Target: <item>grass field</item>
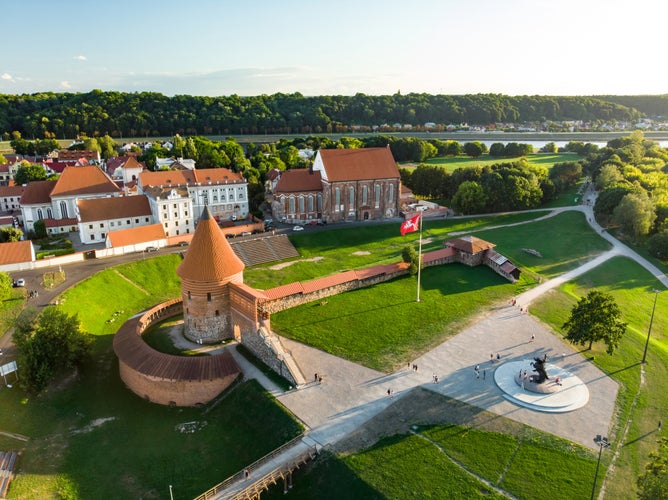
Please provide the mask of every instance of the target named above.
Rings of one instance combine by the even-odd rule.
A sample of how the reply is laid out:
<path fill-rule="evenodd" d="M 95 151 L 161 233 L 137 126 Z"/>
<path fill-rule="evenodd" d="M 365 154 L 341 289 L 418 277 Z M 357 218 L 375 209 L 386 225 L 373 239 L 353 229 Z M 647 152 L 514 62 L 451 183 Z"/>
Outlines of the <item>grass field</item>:
<path fill-rule="evenodd" d="M 173 484 L 176 499 L 195 496 L 299 432 L 299 426 L 253 383 L 241 385 L 219 404 L 200 409 L 174 409 L 146 403 L 123 386 L 111 345 L 112 335 L 121 323 L 138 311 L 180 293 L 175 270 L 181 258 L 170 254 L 104 271 L 66 292 L 62 308 L 79 314 L 85 330 L 95 335 L 93 360 L 76 376 L 36 398 L 27 398 L 18 390 L 0 390 L 0 430 L 31 436 L 27 445 L 0 435 L 0 450 L 23 448 L 22 473 L 13 484 L 10 498 L 168 498 L 167 484 Z M 508 283 L 488 269 L 451 265 L 425 269 L 422 278 L 421 303 L 415 303 L 416 280 L 410 277 L 329 298 L 327 306 L 306 305 L 271 316 L 274 327 L 291 328 L 306 341 L 372 366 L 388 369 L 411 352 L 424 350 L 456 331 L 481 309 L 533 285 L 538 276 L 550 277 L 571 269 L 608 248 L 608 244 L 589 229 L 581 213 L 570 213 L 509 228 L 489 229 L 493 226 L 530 220 L 541 213 L 436 221 L 425 224 L 425 236 L 435 239 L 424 248 L 439 248 L 449 232 L 471 228 L 477 236 L 497 244 L 497 249 L 520 265 L 525 276 L 519 284 Z M 290 494 L 298 498 L 473 498 L 496 495 L 490 488 L 452 463 L 446 453 L 477 475 L 523 499 L 548 494 L 555 498 L 581 498 L 586 496 L 595 464 L 592 454 L 537 432 L 522 438 L 502 432 L 475 432 L 447 426 L 420 429 L 424 436 L 396 436 L 351 456 L 321 461 L 313 480 L 302 481 L 309 492 L 300 497 L 301 480 Z M 592 287 L 602 287 L 615 295 L 631 327 L 618 352 L 609 357 L 597 344 L 590 354 L 599 367 L 619 382 L 618 414 L 620 424 L 610 431 L 621 451 L 613 478 L 607 485 L 609 498 L 628 498 L 635 477 L 654 445 L 656 422 L 668 409 L 663 390 L 668 360 L 665 341 L 668 301 L 659 295 L 644 388 L 636 400 L 640 381 L 640 359 L 657 281 L 632 262 L 616 258 L 532 305 L 532 312 L 549 325 L 561 326 L 576 298 Z M 267 287 L 377 263 L 395 261 L 407 241 L 415 242 L 416 234 L 402 238 L 394 225 L 372 225 L 292 236 L 302 258 L 324 257 L 318 262 L 304 262 L 273 272 L 265 266 L 245 271 L 246 283 Z M 196 433 L 182 434 L 177 427 L 191 421 Z M 520 250 L 527 246 L 543 253 L 540 259 Z M 488 446 L 498 458 L 478 456 Z M 627 435 L 621 438 L 627 417 L 633 417 Z M 517 451 L 505 461 L 497 459 L 511 449 Z M 376 327 L 380 318 L 386 328 Z M 556 471 L 545 477 L 544 470 Z"/>
<path fill-rule="evenodd" d="M 465 168 L 478 166 L 482 167 L 494 164 L 513 162 L 521 158 L 495 158 L 485 154 L 479 158 L 472 158 L 467 156 L 447 157 L 440 157 L 427 160 L 423 163 L 430 165 L 441 166 L 450 173 L 459 168 Z M 582 157 L 574 153 L 536 153 L 525 156 L 529 164 L 543 166 L 549 169 L 556 163 L 560 163 L 583 160 Z"/>

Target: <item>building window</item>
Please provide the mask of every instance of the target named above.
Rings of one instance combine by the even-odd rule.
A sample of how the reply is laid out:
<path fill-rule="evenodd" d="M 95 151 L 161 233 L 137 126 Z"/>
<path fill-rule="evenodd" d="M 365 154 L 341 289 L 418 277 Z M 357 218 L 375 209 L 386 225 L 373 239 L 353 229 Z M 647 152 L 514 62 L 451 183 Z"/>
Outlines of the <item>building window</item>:
<path fill-rule="evenodd" d="M 43 218 L 43 214 L 42 209 L 37 209 L 37 218 L 38 220 L 42 220 Z"/>
<path fill-rule="evenodd" d="M 136 218 L 135 221 L 136 224 L 140 223 L 139 222 L 139 218 Z"/>
<path fill-rule="evenodd" d="M 308 210 L 309 212 L 313 212 L 314 210 L 314 204 L 313 197 L 314 196 L 310 195 L 308 197 Z"/>
<path fill-rule="evenodd" d="M 67 213 L 67 206 L 65 202 L 66 201 L 61 201 L 60 204 L 61 218 L 66 218 L 68 217 Z"/>
<path fill-rule="evenodd" d="M 362 203 L 363 205 L 367 205 L 368 203 L 368 190 L 367 186 L 363 186 L 362 189 Z"/>
<path fill-rule="evenodd" d="M 299 198 L 299 212 L 302 213 L 303 213 L 305 209 L 304 208 L 304 198 L 305 197 L 301 196 Z"/>
<path fill-rule="evenodd" d="M 380 184 L 376 184 L 375 187 L 375 202 L 377 206 L 380 204 L 381 188 Z"/>
<path fill-rule="evenodd" d="M 321 212 L 322 210 L 322 196 L 323 195 L 319 194 L 317 196 L 317 208 L 318 212 Z"/>
<path fill-rule="evenodd" d="M 90 237 L 91 241 L 94 241 L 95 239 L 95 235 L 93 234 L 92 233 Z"/>
<path fill-rule="evenodd" d="M 47 208 L 47 218 L 53 218 L 52 213 L 52 212 L 51 208 Z"/>
<path fill-rule="evenodd" d="M 211 293 L 209 292 L 207 292 L 207 301 L 210 302 L 211 302 Z"/>
<path fill-rule="evenodd" d="M 188 215 L 188 211 L 186 210 L 184 215 L 187 217 Z"/>
<path fill-rule="evenodd" d="M 215 316 L 218 317 L 220 315 L 219 310 L 216 310 L 215 312 Z"/>
<path fill-rule="evenodd" d="M 145 222 L 149 223 L 147 222 L 149 222 L 149 218 L 147 217 L 145 217 Z"/>
<path fill-rule="evenodd" d="M 164 225 L 165 228 L 168 228 L 168 222 L 165 222 Z"/>
<path fill-rule="evenodd" d="M 113 227 L 115 226 L 115 222 L 113 221 L 111 221 L 110 226 Z"/>
<path fill-rule="evenodd" d="M 295 200 L 293 196 L 292 195 L 289 199 L 289 212 L 290 214 L 294 214 L 295 212 Z"/>
<path fill-rule="evenodd" d="M 189 291 L 187 292 L 188 298 L 190 301 L 191 299 L 191 291 Z"/>
<path fill-rule="evenodd" d="M 104 226 L 103 222 L 102 224 L 101 222 L 99 225 L 100 228 L 103 228 Z"/>
<path fill-rule="evenodd" d="M 349 187 L 349 203 L 351 207 L 354 206 L 355 202 L 355 194 L 354 187 L 350 186 L 352 187 Z"/>
<path fill-rule="evenodd" d="M 392 184 L 389 185 L 388 194 L 388 201 L 391 205 L 393 203 L 394 199 L 394 185 Z"/>
<path fill-rule="evenodd" d="M 177 207 L 177 205 L 175 204 L 173 204 L 173 208 L 176 209 Z"/>
<path fill-rule="evenodd" d="M 126 224 L 129 225 L 131 224 L 131 220 L 129 218 L 127 221 L 126 219 Z"/>
<path fill-rule="evenodd" d="M 339 211 L 339 209 L 341 202 L 341 197 L 340 188 L 336 187 L 335 190 L 335 211 Z"/>
<path fill-rule="evenodd" d="M 91 224 L 89 224 L 89 229 L 93 230 L 91 229 L 93 229 L 93 225 Z"/>

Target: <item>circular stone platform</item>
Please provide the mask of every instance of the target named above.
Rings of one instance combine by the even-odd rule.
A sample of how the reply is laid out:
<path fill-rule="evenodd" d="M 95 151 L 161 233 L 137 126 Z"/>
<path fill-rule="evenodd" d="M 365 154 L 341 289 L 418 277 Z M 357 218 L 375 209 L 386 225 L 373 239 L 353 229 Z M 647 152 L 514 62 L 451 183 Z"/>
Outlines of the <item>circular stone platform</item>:
<path fill-rule="evenodd" d="M 589 399 L 589 392 L 585 384 L 576 376 L 570 372 L 550 363 L 544 365 L 550 378 L 542 384 L 525 383 L 525 388 L 523 389 L 518 375 L 526 370 L 529 375 L 536 375 L 531 365 L 532 359 L 525 360 L 505 363 L 497 367 L 494 373 L 494 379 L 496 384 L 504 393 L 505 398 L 519 405 L 539 411 L 557 413 L 573 411 L 586 405 Z M 557 377 L 562 385 L 554 383 Z"/>

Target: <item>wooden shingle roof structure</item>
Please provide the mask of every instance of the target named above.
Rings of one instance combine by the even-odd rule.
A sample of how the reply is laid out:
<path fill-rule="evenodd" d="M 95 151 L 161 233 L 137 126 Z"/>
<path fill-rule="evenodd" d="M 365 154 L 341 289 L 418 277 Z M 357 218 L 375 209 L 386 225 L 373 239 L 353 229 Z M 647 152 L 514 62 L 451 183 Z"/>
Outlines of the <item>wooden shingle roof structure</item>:
<path fill-rule="evenodd" d="M 460 238 L 446 241 L 445 246 L 473 255 L 486 251 L 486 250 L 494 248 L 496 245 L 476 237 L 468 235 Z"/>
<path fill-rule="evenodd" d="M 233 251 L 207 206 L 203 212 L 184 259 L 175 272 L 183 279 L 198 282 L 208 282 L 225 281 L 229 278 L 243 271 L 245 265 Z"/>

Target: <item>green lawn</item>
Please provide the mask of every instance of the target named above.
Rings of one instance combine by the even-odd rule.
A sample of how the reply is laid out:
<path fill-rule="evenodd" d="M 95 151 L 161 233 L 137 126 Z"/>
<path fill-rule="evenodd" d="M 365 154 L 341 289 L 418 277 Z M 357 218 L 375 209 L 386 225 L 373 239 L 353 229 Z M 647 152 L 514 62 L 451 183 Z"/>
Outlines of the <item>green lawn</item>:
<path fill-rule="evenodd" d="M 420 302 L 416 303 L 417 277 L 406 277 L 328 298 L 324 307 L 317 301 L 283 311 L 272 315 L 272 329 L 281 334 L 333 354 L 381 371 L 390 371 L 443 341 L 463 327 L 475 312 L 494 304 L 506 301 L 525 285 L 524 281 L 512 284 L 486 267 L 469 268 L 461 263 L 427 268 L 422 272 Z"/>
<path fill-rule="evenodd" d="M 80 373 L 36 397 L 27 396 L 18 388 L 0 390 L 0 430 L 30 436 L 26 444 L 0 434 L 0 450 L 23 449 L 20 464 L 21 473 L 12 484 L 9 498 L 168 498 L 168 485 L 173 484 L 175 498 L 192 498 L 279 446 L 300 432 L 300 427 L 291 416 L 254 382 L 242 383 L 218 404 L 212 403 L 202 408 L 171 408 L 146 402 L 127 389 L 120 379 L 117 359 L 112 350 L 113 333 L 128 318 L 142 309 L 180 294 L 180 283 L 174 272 L 181 258 L 171 255 L 153 258 L 103 271 L 67 291 L 61 307 L 69 312 L 78 312 L 84 330 L 93 334 L 93 356 Z M 179 432 L 178 426 L 189 422 L 199 429 L 194 433 Z"/>
<path fill-rule="evenodd" d="M 467 156 L 449 157 L 440 157 L 427 160 L 423 163 L 430 165 L 441 166 L 450 173 L 459 168 L 463 168 L 479 166 L 483 167 L 488 165 L 511 162 L 519 160 L 521 158 L 499 158 L 491 157 L 485 153 L 481 158 L 472 158 Z M 535 153 L 527 156 L 526 159 L 530 164 L 544 166 L 549 169 L 556 163 L 560 163 L 583 160 L 583 158 L 574 153 L 558 153 L 554 154 L 544 153 Z"/>
<path fill-rule="evenodd" d="M 620 257 L 612 259 L 572 282 L 566 284 L 532 304 L 532 313 L 557 331 L 561 331 L 561 326 L 568 317 L 571 307 L 592 288 L 611 293 L 622 310 L 625 321 L 629 324 L 627 332 L 614 356 L 606 355 L 604 344 L 594 344 L 592 351 L 585 352 L 599 367 L 619 384 L 620 389 L 617 400 L 618 423 L 613 430 L 615 445 L 619 447 L 619 455 L 614 474 L 606 487 L 609 498 L 628 498 L 630 491 L 635 491 L 635 479 L 642 470 L 650 451 L 656 448 L 656 428 L 658 420 L 668 414 L 668 401 L 665 396 L 665 382 L 668 378 L 668 293 L 658 295 L 646 367 L 640 366 L 655 296 L 652 289 L 663 289 L 662 285 L 649 273 L 633 261 Z M 630 418 L 630 425 L 626 437 L 622 436 L 626 423 Z M 641 387 L 641 370 L 644 370 L 644 383 Z M 639 398 L 633 403 L 640 388 Z M 609 462 L 609 454 L 604 458 Z"/>
<path fill-rule="evenodd" d="M 0 338 L 12 327 L 12 321 L 21 311 L 26 301 L 26 292 L 25 288 L 12 288 L 8 297 L 3 300 L 0 300 Z"/>
<path fill-rule="evenodd" d="M 595 453 L 580 446 L 525 426 L 515 435 L 458 425 L 445 424 L 418 428 L 417 435 L 396 435 L 382 439 L 372 447 L 346 456 L 324 455 L 307 471 L 297 473 L 290 496 L 298 500 L 314 498 L 439 498 L 457 499 L 480 498 L 505 498 L 485 484 L 482 480 L 519 498 L 555 498 L 559 499 L 588 498 L 596 465 Z M 270 499 L 278 498 L 280 488 L 275 488 L 266 496 Z M 494 416 L 499 427 L 504 427 L 504 417 Z M 515 428 L 517 424 L 508 422 L 508 428 Z"/>

